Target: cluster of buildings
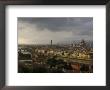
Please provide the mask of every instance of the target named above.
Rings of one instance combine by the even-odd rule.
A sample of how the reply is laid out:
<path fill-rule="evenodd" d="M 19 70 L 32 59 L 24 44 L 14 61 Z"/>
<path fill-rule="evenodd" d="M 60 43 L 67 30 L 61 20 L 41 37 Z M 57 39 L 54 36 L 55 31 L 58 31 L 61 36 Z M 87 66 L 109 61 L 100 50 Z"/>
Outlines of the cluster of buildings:
<path fill-rule="evenodd" d="M 36 58 L 40 55 L 44 55 L 46 57 L 54 56 L 59 57 L 65 58 L 78 59 L 90 60 L 93 59 L 93 51 L 91 46 L 90 48 L 87 44 L 87 41 L 86 43 L 83 39 L 82 41 L 76 44 L 70 46 L 70 45 L 65 46 L 65 45 L 61 47 L 61 46 L 52 45 L 47 47 L 47 46 L 40 47 L 36 47 L 35 52 L 34 54 Z"/>
<path fill-rule="evenodd" d="M 89 63 L 88 68 L 90 68 L 91 67 L 93 63 L 92 64 L 93 58 L 93 49 L 89 44 L 89 43 L 83 40 L 77 43 L 74 43 L 65 45 L 61 44 L 63 45 L 54 45 L 53 46 L 52 41 L 51 39 L 51 44 L 49 45 L 42 45 L 26 46 L 22 46 L 20 47 L 19 45 L 18 50 L 18 60 L 21 62 L 24 58 L 25 62 L 27 60 L 29 60 L 27 61 L 32 60 L 30 61 L 35 63 L 33 65 L 36 67 L 40 66 L 44 67 L 44 65 L 47 69 L 48 65 L 46 64 L 47 60 L 52 59 L 54 56 L 55 60 L 62 60 L 68 64 L 66 65 L 70 65 L 72 69 L 73 66 L 73 69 L 77 68 L 77 71 L 80 72 L 81 65 L 82 67 L 85 64 L 87 63 L 85 62 L 89 62 L 88 65 Z M 57 65 L 57 66 L 53 68 L 52 70 L 59 67 L 59 65 Z M 61 69 L 64 70 L 64 68 Z M 81 63 L 80 65 L 78 64 Z M 51 68 L 49 68 L 50 69 L 51 71 Z"/>

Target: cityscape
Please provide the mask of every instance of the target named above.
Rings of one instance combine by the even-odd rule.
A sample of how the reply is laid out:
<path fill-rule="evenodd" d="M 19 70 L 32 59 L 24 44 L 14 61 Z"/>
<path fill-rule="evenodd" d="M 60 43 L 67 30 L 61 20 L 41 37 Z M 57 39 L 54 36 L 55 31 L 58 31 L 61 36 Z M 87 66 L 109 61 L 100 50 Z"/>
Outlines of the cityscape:
<path fill-rule="evenodd" d="M 18 63 L 18 73 L 93 73 L 93 48 L 92 31 L 93 31 L 91 27 L 92 27 L 92 18 L 87 17 L 79 18 L 79 17 L 74 19 L 72 18 L 26 18 L 22 17 L 24 18 L 18 18 Z M 76 34 L 71 34 L 71 33 L 75 33 Z M 57 34 L 61 33 L 60 34 L 60 35 Z M 44 35 L 44 37 L 41 36 Z M 75 26 L 75 30 L 74 28 Z M 76 30 L 77 28 L 77 32 Z"/>

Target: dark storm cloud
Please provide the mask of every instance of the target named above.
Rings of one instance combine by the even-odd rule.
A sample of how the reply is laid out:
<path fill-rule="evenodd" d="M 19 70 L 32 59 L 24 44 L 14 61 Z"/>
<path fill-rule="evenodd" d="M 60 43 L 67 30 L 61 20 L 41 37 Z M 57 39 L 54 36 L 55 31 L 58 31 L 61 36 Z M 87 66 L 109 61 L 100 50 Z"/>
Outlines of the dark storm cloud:
<path fill-rule="evenodd" d="M 35 25 L 35 26 L 40 29 L 37 30 L 44 30 L 46 28 L 49 30 L 53 31 L 56 32 L 54 31 L 69 30 L 67 31 L 71 30 L 70 31 L 74 29 L 74 32 L 76 30 L 80 30 L 81 32 L 85 30 L 87 31 L 92 30 L 92 26 L 93 22 L 92 23 L 92 18 L 86 17 L 87 18 L 82 17 L 82 18 L 77 17 L 75 18 L 18 18 L 18 22 L 27 23 Z"/>
<path fill-rule="evenodd" d="M 57 18 L 51 17 L 53 18 L 38 18 L 24 17 L 26 18 L 22 17 L 19 17 L 18 20 L 18 39 L 22 41 L 22 40 L 25 41 L 27 40 L 28 42 L 32 42 L 36 40 L 40 42 L 41 43 L 45 43 L 47 42 L 46 39 L 49 40 L 53 39 L 57 42 L 63 41 L 66 40 L 78 40 L 82 39 L 91 40 L 93 39 L 93 18 L 91 17 L 66 17 L 62 18 L 62 17 Z M 45 40 L 40 37 L 44 37 L 45 35 Z"/>

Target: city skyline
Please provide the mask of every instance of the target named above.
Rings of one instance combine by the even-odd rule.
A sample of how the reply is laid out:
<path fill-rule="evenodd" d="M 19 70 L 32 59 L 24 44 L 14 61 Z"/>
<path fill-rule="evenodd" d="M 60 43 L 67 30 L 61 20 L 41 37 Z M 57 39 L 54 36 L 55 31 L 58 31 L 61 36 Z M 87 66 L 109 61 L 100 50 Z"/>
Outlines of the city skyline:
<path fill-rule="evenodd" d="M 67 41 L 69 42 L 77 40 L 82 40 L 80 39 L 88 40 L 92 41 L 93 39 L 93 18 L 91 17 L 72 17 L 56 18 L 39 18 L 23 17 L 19 17 L 18 20 L 18 24 L 17 28 L 18 32 L 18 44 L 49 44 L 51 39 L 52 41 L 53 39 L 53 44 L 55 44 Z"/>

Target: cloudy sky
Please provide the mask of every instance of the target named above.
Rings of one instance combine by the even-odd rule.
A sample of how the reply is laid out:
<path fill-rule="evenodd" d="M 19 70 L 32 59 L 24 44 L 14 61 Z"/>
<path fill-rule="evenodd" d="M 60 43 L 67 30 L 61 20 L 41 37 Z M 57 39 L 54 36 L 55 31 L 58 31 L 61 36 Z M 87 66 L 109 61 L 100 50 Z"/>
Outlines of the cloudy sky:
<path fill-rule="evenodd" d="M 19 17 L 18 20 L 17 31 L 18 29 L 18 44 L 48 44 L 50 43 L 50 39 L 51 41 L 52 39 L 54 44 L 66 42 L 71 42 L 73 41 L 85 39 L 86 40 L 93 40 L 93 18 L 89 17 L 73 17 L 69 18 L 71 17 L 61 18 L 33 18 L 29 17 L 23 18 Z"/>

